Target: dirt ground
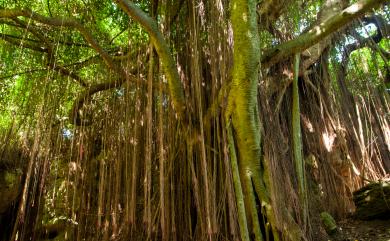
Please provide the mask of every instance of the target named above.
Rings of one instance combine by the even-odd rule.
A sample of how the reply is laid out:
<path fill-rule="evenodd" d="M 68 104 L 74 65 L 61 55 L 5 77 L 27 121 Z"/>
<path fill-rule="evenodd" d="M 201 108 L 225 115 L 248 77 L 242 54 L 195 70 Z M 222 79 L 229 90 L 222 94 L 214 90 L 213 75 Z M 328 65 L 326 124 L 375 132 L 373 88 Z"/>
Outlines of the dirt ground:
<path fill-rule="evenodd" d="M 332 237 L 332 241 L 390 241 L 390 217 L 386 220 L 375 220 L 365 221 L 353 219 L 347 219 L 337 222 L 338 228 L 338 232 Z"/>

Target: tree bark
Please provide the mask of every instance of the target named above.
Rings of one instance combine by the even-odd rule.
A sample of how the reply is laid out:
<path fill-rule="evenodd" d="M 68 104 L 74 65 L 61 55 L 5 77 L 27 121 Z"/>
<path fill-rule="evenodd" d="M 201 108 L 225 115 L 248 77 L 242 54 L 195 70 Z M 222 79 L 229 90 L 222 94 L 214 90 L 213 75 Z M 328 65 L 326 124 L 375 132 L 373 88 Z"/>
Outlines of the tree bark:
<path fill-rule="evenodd" d="M 264 185 L 260 163 L 260 125 L 258 113 L 257 90 L 258 75 L 260 66 L 260 42 L 258 32 L 256 9 L 256 1 L 252 0 L 233 0 L 231 4 L 232 13 L 231 18 L 233 30 L 234 45 L 233 62 L 232 83 L 228 101 L 228 107 L 226 115 L 229 124 L 231 118 L 235 135 L 235 143 L 237 144 L 238 156 L 238 163 L 247 216 L 256 240 L 263 240 L 258 217 L 254 187 L 252 183 L 257 183 L 262 193 L 257 193 L 261 202 L 266 198 Z M 241 190 L 236 190 L 239 194 Z M 242 236 L 243 240 L 245 236 Z"/>

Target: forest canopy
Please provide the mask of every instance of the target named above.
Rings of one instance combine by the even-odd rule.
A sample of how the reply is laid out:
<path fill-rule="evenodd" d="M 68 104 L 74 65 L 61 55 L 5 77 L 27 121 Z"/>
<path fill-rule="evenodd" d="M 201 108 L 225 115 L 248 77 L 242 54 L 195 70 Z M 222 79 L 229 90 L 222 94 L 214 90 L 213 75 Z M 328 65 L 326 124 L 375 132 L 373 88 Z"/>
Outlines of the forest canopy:
<path fill-rule="evenodd" d="M 389 178 L 390 168 L 390 39 L 390 9 L 386 0 L 133 0 L 71 0 L 45 0 L 39 1 L 1 0 L 0 15 L 0 226 L 3 231 L 0 240 L 165 240 L 328 240 L 333 237 L 321 218 L 325 212 L 338 221 L 354 213 L 353 193 L 368 184 Z"/>

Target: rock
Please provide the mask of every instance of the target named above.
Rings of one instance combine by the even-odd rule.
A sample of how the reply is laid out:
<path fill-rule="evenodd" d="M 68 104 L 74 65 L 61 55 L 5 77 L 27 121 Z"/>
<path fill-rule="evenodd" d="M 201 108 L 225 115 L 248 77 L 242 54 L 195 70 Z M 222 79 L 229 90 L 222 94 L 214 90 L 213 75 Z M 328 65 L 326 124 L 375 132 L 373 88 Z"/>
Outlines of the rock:
<path fill-rule="evenodd" d="M 0 170 L 0 214 L 5 212 L 14 201 L 16 201 L 21 189 L 21 183 L 22 171 L 18 169 L 14 170 Z"/>
<path fill-rule="evenodd" d="M 379 180 L 381 181 L 371 183 L 354 192 L 353 195 L 353 200 L 356 206 L 355 217 L 363 220 L 378 219 L 386 219 L 390 218 L 390 179 L 385 180 Z"/>

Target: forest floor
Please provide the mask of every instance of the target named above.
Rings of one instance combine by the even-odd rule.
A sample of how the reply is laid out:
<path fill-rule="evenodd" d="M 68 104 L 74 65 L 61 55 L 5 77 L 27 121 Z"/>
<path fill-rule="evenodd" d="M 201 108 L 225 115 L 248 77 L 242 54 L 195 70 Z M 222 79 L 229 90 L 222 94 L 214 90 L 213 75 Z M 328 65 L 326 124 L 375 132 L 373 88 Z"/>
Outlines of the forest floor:
<path fill-rule="evenodd" d="M 337 223 L 339 228 L 337 234 L 334 235 L 334 239 L 331 241 L 390 241 L 390 219 L 384 220 L 373 220 L 367 221 L 352 219 L 345 219 Z"/>

